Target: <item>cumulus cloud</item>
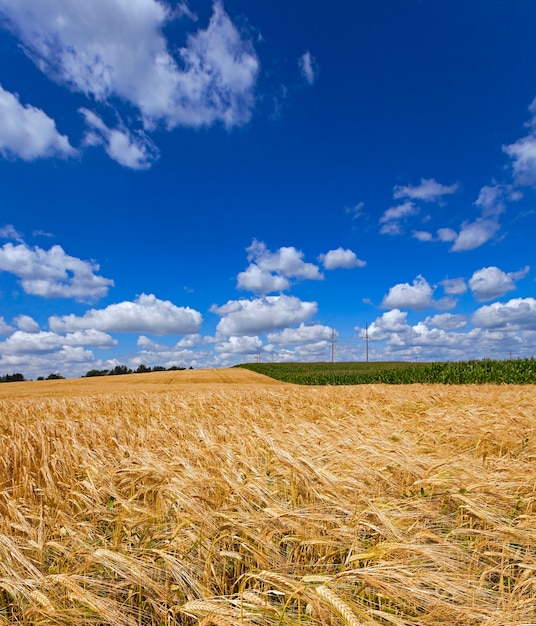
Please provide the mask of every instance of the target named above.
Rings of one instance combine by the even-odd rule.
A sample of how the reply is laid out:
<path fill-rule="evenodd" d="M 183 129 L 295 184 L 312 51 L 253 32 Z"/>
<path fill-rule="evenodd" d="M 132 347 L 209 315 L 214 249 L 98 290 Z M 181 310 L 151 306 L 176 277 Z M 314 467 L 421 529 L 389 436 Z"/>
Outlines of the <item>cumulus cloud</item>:
<path fill-rule="evenodd" d="M 269 251 L 263 242 L 253 240 L 252 244 L 247 248 L 249 265 L 245 271 L 238 274 L 237 279 L 237 288 L 264 294 L 274 291 L 283 291 L 290 287 L 289 278 L 320 280 L 324 278 L 318 267 L 311 263 L 306 263 L 303 259 L 304 253 L 293 247 L 282 247 L 274 252 Z"/>
<path fill-rule="evenodd" d="M 395 199 L 408 198 L 416 200 L 421 200 L 427 202 L 434 202 L 440 199 L 445 195 L 454 194 L 458 189 L 458 185 L 454 184 L 449 186 L 438 183 L 435 179 L 426 179 L 422 178 L 419 185 L 395 186 L 393 196 Z"/>
<path fill-rule="evenodd" d="M 457 330 L 467 326 L 467 320 L 466 316 L 458 314 L 443 313 L 428 317 L 424 320 L 424 324 L 429 327 L 434 327 L 446 330 Z"/>
<path fill-rule="evenodd" d="M 222 317 L 217 326 L 217 332 L 222 335 L 227 336 L 257 335 L 274 330 L 287 327 L 306 320 L 313 316 L 317 311 L 317 302 L 304 302 L 293 296 L 279 295 L 281 296 L 270 296 L 249 300 L 231 300 L 221 307 L 213 306 L 211 311 Z"/>
<path fill-rule="evenodd" d="M 19 242 L 23 242 L 23 237 L 21 233 L 16 230 L 13 225 L 8 224 L 0 228 L 0 238 L 12 240 Z"/>
<path fill-rule="evenodd" d="M 64 298 L 72 298 L 78 301 L 87 302 L 95 301 L 107 294 L 109 287 L 114 285 L 114 281 L 98 275 L 99 265 L 92 261 L 86 261 L 67 255 L 58 244 L 48 250 L 44 250 L 38 247 L 31 248 L 23 243 L 16 245 L 7 242 L 0 250 L 0 270 L 14 274 L 21 279 L 22 288 L 26 293 L 47 298 L 57 297 Z"/>
<path fill-rule="evenodd" d="M 527 126 L 530 126 L 530 132 L 524 137 L 512 144 L 503 146 L 503 151 L 511 158 L 512 164 L 512 169 L 515 182 L 520 185 L 534 186 L 536 183 L 536 98 L 529 107 L 532 117 Z"/>
<path fill-rule="evenodd" d="M 477 301 L 484 301 L 496 298 L 504 295 L 508 292 L 516 289 L 515 283 L 525 277 L 530 270 L 529 265 L 517 272 L 506 273 L 495 266 L 491 266 L 475 271 L 469 282 L 469 287 Z"/>
<path fill-rule="evenodd" d="M 443 242 L 451 242 L 456 240 L 459 234 L 454 230 L 450 228 L 439 228 L 437 232 L 438 239 Z"/>
<path fill-rule="evenodd" d="M 262 349 L 263 344 L 259 337 L 255 336 L 232 336 L 225 340 L 215 345 L 215 350 L 221 354 L 224 354 L 228 356 L 237 355 L 256 354 Z"/>
<path fill-rule="evenodd" d="M 384 212 L 379 221 L 382 226 L 380 229 L 380 234 L 392 235 L 393 236 L 402 234 L 402 230 L 401 221 L 409 217 L 417 215 L 419 213 L 419 209 L 412 201 L 407 201 L 400 205 L 395 206 L 388 209 Z"/>
<path fill-rule="evenodd" d="M 392 221 L 386 223 L 382 225 L 379 232 L 383 235 L 396 236 L 401 235 L 403 232 L 401 225 L 398 221 Z"/>
<path fill-rule="evenodd" d="M 392 207 L 385 211 L 380 219 L 381 224 L 396 220 L 399 220 L 406 217 L 415 215 L 419 213 L 419 209 L 410 201 L 408 201 L 402 204 Z"/>
<path fill-rule="evenodd" d="M 215 2 L 208 26 L 188 36 L 184 47 L 176 50 L 169 50 L 163 31 L 168 22 L 179 15 L 163 3 L 156 0 L 137 0 L 134 4 L 119 0 L 95 0 L 83 3 L 55 0 L 44 3 L 31 0 L 0 0 L 0 11 L 8 26 L 22 41 L 28 54 L 42 71 L 58 82 L 104 103 L 115 96 L 138 108 L 146 128 L 160 122 L 169 129 L 178 125 L 197 127 L 222 122 L 227 128 L 249 121 L 254 101 L 253 92 L 259 68 L 259 63 L 251 42 L 242 36 L 225 11 L 220 1 Z"/>
<path fill-rule="evenodd" d="M 463 278 L 455 278 L 453 279 L 445 279 L 440 283 L 446 293 L 450 295 L 461 295 L 467 291 L 467 286 Z"/>
<path fill-rule="evenodd" d="M 472 250 L 483 245 L 492 239 L 500 229 L 499 221 L 495 218 L 487 218 L 481 217 L 472 222 L 464 222 L 460 231 L 457 235 L 451 250 L 456 252 Z"/>
<path fill-rule="evenodd" d="M 122 125 L 117 129 L 112 129 L 107 126 L 98 115 L 84 108 L 79 109 L 87 124 L 92 130 L 85 135 L 84 143 L 88 146 L 103 145 L 108 156 L 124 167 L 139 170 L 148 169 L 158 157 L 158 151 L 146 134 L 140 131 L 133 133 Z"/>
<path fill-rule="evenodd" d="M 20 330 L 27 333 L 41 333 L 40 328 L 36 321 L 30 316 L 21 314 L 14 319 L 14 321 L 18 328 Z"/>
<path fill-rule="evenodd" d="M 474 204 L 482 209 L 483 216 L 497 215 L 504 211 L 505 207 L 503 199 L 507 190 L 505 186 L 497 184 L 493 185 L 487 185 L 481 188 L 479 195 Z"/>
<path fill-rule="evenodd" d="M 254 240 L 247 249 L 249 261 L 253 261 L 262 269 L 271 272 L 275 272 L 284 276 L 312 280 L 321 280 L 323 277 L 318 267 L 311 263 L 307 263 L 303 261 L 304 254 L 293 247 L 282 247 L 273 253 L 269 251 L 264 243 Z"/>
<path fill-rule="evenodd" d="M 190 334 L 198 331 L 203 318 L 199 312 L 188 307 L 178 307 L 169 301 L 160 300 L 153 295 L 142 294 L 134 302 L 126 301 L 110 305 L 103 309 L 93 309 L 78 317 L 72 314 L 65 316 L 54 316 L 48 319 L 50 328 L 56 332 L 64 332 L 82 329 L 94 329 L 109 332 L 137 332 L 157 335 Z"/>
<path fill-rule="evenodd" d="M 5 320 L 3 316 L 0 316 L 0 335 L 8 335 L 12 334 L 15 330 L 15 328 L 8 324 Z"/>
<path fill-rule="evenodd" d="M 278 333 L 268 333 L 267 340 L 272 344 L 283 346 L 293 346 L 311 344 L 331 340 L 334 331 L 332 328 L 319 324 L 307 324 L 301 323 L 297 328 L 287 328 Z"/>
<path fill-rule="evenodd" d="M 352 250 L 340 247 L 329 251 L 325 254 L 321 254 L 318 258 L 326 270 L 332 270 L 340 268 L 349 269 L 366 266 L 366 261 L 360 260 Z"/>
<path fill-rule="evenodd" d="M 28 104 L 22 105 L 17 96 L 5 90 L 0 85 L 0 118 L 2 122 L 0 126 L 0 154 L 7 158 L 17 158 L 27 161 L 32 161 L 39 158 L 58 157 L 72 157 L 78 153 L 71 145 L 68 138 L 57 131 L 55 121 L 48 116 L 40 109 Z"/>
<path fill-rule="evenodd" d="M 67 347 L 75 348 L 92 346 L 97 347 L 111 347 L 117 344 L 115 340 L 107 334 L 91 329 L 90 330 L 78 331 L 64 335 L 58 334 L 54 332 L 47 332 L 43 331 L 35 332 L 28 332 L 21 330 L 17 330 L 4 341 L 0 343 L 0 350 L 3 355 L 24 355 L 35 354 L 54 353 Z"/>
<path fill-rule="evenodd" d="M 536 331 L 536 299 L 532 298 L 517 298 L 504 303 L 495 303 L 483 306 L 475 311 L 472 317 L 472 322 L 474 326 L 488 329 L 511 328 Z"/>
<path fill-rule="evenodd" d="M 79 346 L 63 346 L 52 352 L 39 352 L 15 354 L 8 354 L 1 352 L 0 357 L 0 371 L 22 371 L 26 377 L 35 377 L 57 371 L 66 376 L 78 376 L 99 365 L 91 351 Z"/>
<path fill-rule="evenodd" d="M 316 60 L 308 50 L 298 59 L 298 64 L 301 72 L 306 81 L 309 85 L 313 85 L 318 75 L 318 66 Z"/>
<path fill-rule="evenodd" d="M 251 264 L 245 271 L 238 274 L 237 279 L 237 289 L 250 291 L 256 293 L 268 293 L 276 291 L 284 291 L 290 288 L 290 284 L 289 280 L 282 276 L 271 273 L 262 269 L 257 264 Z"/>
<path fill-rule="evenodd" d="M 423 310 L 432 305 L 432 298 L 434 290 L 424 278 L 419 275 L 413 282 L 413 284 L 403 283 L 398 284 L 390 288 L 388 294 L 384 296 L 381 307 L 392 309 L 407 308 L 418 311 Z"/>
<path fill-rule="evenodd" d="M 468 321 L 465 316 L 446 313 L 429 317 L 414 324 L 408 323 L 408 314 L 397 309 L 386 312 L 368 326 L 368 338 L 371 343 L 370 352 L 373 359 L 394 360 L 406 359 L 413 360 L 464 360 L 484 357 L 505 358 L 509 353 L 531 355 L 536 347 L 536 300 L 528 298 L 513 300 L 505 304 L 499 303 L 481 307 L 471 318 L 472 326 L 468 327 Z M 365 339 L 366 329 L 357 327 L 361 339 Z"/>
<path fill-rule="evenodd" d="M 520 185 L 534 186 L 536 183 L 536 134 L 532 133 L 520 139 L 514 143 L 503 147 L 506 154 L 512 158 L 512 168 L 515 182 Z"/>
<path fill-rule="evenodd" d="M 382 357 L 411 358 L 425 357 L 429 355 L 434 359 L 449 358 L 459 358 L 467 355 L 467 346 L 475 340 L 475 336 L 479 336 L 479 331 L 466 333 L 455 332 L 455 329 L 462 328 L 465 323 L 463 316 L 452 316 L 448 313 L 428 318 L 423 322 L 411 326 L 407 320 L 407 314 L 395 309 L 385 313 L 368 326 L 368 337 L 370 342 L 385 342 L 385 347 L 382 353 Z M 365 338 L 365 329 L 356 328 L 360 333 L 361 338 Z"/>
<path fill-rule="evenodd" d="M 405 331 L 407 327 L 407 312 L 403 312 L 398 309 L 393 309 L 386 312 L 369 325 L 367 331 L 369 339 L 373 341 L 380 341 L 391 337 L 393 333 L 399 333 Z M 360 331 L 362 338 L 365 338 L 365 330 L 357 328 L 355 329 Z"/>
<path fill-rule="evenodd" d="M 412 236 L 419 241 L 424 242 L 429 242 L 434 241 L 434 237 L 430 232 L 424 231 L 413 231 Z"/>

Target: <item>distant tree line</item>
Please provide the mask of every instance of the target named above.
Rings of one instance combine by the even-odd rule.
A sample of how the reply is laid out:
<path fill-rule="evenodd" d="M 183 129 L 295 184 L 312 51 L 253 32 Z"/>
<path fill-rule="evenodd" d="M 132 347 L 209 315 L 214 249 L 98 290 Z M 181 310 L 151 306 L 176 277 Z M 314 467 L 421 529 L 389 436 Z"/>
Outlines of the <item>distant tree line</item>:
<path fill-rule="evenodd" d="M 21 382 L 27 380 L 22 373 L 16 373 L 12 374 L 7 374 L 3 376 L 0 376 L 0 382 Z M 65 379 L 62 375 L 58 373 L 50 373 L 46 378 L 46 379 L 42 376 L 38 377 L 37 380 L 52 380 Z"/>
<path fill-rule="evenodd" d="M 111 369 L 102 369 L 104 370 L 92 369 L 85 374 L 85 377 L 107 376 L 122 375 L 136 373 L 144 373 L 164 371 L 170 371 L 185 370 L 185 367 L 173 366 L 167 368 L 163 366 L 159 366 L 149 367 L 144 364 L 140 364 L 135 371 L 124 365 L 118 365 Z M 191 366 L 190 369 L 194 369 Z"/>
<path fill-rule="evenodd" d="M 59 373 L 57 372 L 55 373 L 51 373 L 45 378 L 41 376 L 37 378 L 38 381 L 47 380 L 60 380 L 66 378 Z"/>
<path fill-rule="evenodd" d="M 140 363 L 136 370 L 132 370 L 125 365 L 118 365 L 111 369 L 105 369 L 101 370 L 93 369 L 87 372 L 84 377 L 106 376 L 139 373 L 144 373 L 164 371 L 171 371 L 184 370 L 187 368 L 174 365 L 168 368 L 161 366 L 150 367 Z M 13 373 L 0 376 L 0 383 L 9 382 L 21 382 L 27 380 L 22 373 Z M 46 377 L 40 376 L 36 379 L 39 381 L 48 380 L 58 380 L 66 378 L 57 372 L 51 373 Z M 188 368 L 193 370 L 193 367 Z"/>
<path fill-rule="evenodd" d="M 12 374 L 5 374 L 4 376 L 0 376 L 0 382 L 18 382 L 25 381 L 24 375 L 20 373 L 14 373 Z"/>

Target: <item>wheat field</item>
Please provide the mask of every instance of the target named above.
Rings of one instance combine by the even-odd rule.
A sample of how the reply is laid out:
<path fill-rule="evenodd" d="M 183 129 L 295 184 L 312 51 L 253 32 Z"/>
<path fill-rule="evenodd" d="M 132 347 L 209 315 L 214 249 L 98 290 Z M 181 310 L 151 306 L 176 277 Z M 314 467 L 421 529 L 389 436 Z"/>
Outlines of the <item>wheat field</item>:
<path fill-rule="evenodd" d="M 536 625 L 536 386 L 408 386 L 300 387 L 276 382 L 246 370 L 209 370 L 159 373 L 91 379 L 12 383 L 0 385 L 0 624 L 141 626 L 266 624 L 271 625 Z"/>

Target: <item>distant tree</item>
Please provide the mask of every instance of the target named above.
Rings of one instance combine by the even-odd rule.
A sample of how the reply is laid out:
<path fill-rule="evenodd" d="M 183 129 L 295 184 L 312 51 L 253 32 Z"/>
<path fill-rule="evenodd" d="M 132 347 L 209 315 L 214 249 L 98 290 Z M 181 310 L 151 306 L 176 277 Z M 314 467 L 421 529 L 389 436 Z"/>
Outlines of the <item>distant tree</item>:
<path fill-rule="evenodd" d="M 173 365 L 168 368 L 168 371 L 175 371 L 184 370 L 187 368 L 178 366 L 175 365 Z"/>
<path fill-rule="evenodd" d="M 51 373 L 47 376 L 46 380 L 58 380 L 66 378 L 64 377 L 59 373 Z"/>
<path fill-rule="evenodd" d="M 43 376 L 39 376 L 38 378 L 37 376 L 37 381 L 43 381 L 44 379 L 44 377 Z"/>
<path fill-rule="evenodd" d="M 153 372 L 166 371 L 166 368 L 162 366 L 154 366 L 152 369 Z"/>
<path fill-rule="evenodd" d="M 151 372 L 151 368 L 147 366 L 142 363 L 138 367 L 135 371 L 135 373 L 146 373 Z"/>
<path fill-rule="evenodd" d="M 23 374 L 19 373 L 15 373 L 13 374 L 7 374 L 1 377 L 0 378 L 0 382 L 18 382 L 25 381 Z"/>
<path fill-rule="evenodd" d="M 118 365 L 113 368 L 113 369 L 109 371 L 108 375 L 118 375 L 131 374 L 133 370 L 129 369 L 126 365 Z"/>
<path fill-rule="evenodd" d="M 102 370 L 92 369 L 85 374 L 85 378 L 86 377 L 105 376 L 109 374 L 109 370 L 105 369 Z"/>

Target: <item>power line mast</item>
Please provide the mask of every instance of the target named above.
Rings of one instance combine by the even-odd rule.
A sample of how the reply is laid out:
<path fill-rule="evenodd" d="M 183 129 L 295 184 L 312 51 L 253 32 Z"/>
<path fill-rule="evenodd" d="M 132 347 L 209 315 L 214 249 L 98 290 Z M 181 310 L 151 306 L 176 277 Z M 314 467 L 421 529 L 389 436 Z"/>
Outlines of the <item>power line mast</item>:
<path fill-rule="evenodd" d="M 365 333 L 366 349 L 366 361 L 368 364 L 369 360 L 369 342 L 368 327 L 368 323 L 366 323 Z"/>

